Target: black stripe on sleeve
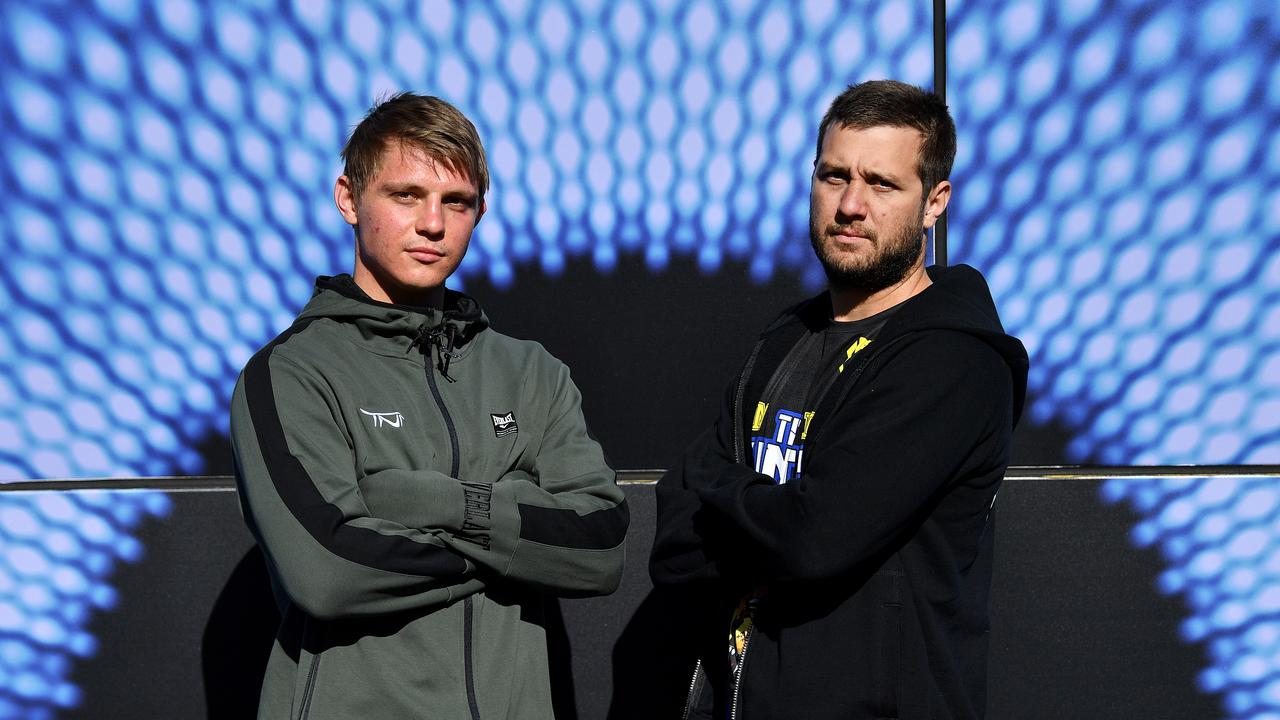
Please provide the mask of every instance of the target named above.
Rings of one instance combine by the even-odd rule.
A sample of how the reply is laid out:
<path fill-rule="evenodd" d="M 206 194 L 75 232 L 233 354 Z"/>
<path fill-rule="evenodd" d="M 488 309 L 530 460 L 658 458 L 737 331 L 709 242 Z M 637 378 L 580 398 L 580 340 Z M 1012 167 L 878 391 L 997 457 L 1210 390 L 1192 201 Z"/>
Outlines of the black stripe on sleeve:
<path fill-rule="evenodd" d="M 325 500 L 301 463 L 289 450 L 274 395 L 269 362 L 273 349 L 309 325 L 308 319 L 293 326 L 256 354 L 245 368 L 245 389 L 250 418 L 256 433 L 258 445 L 274 487 L 295 519 L 322 545 L 338 556 L 375 569 L 432 577 L 455 576 L 465 572 L 466 563 L 463 558 L 444 548 L 345 524 L 342 511 Z"/>
<path fill-rule="evenodd" d="M 520 535 L 521 539 L 553 546 L 576 549 L 601 550 L 615 547 L 624 541 L 629 522 L 629 510 L 624 498 L 616 507 L 598 510 L 582 515 L 570 509 L 557 509 L 523 505 L 518 506 L 521 519 Z"/>

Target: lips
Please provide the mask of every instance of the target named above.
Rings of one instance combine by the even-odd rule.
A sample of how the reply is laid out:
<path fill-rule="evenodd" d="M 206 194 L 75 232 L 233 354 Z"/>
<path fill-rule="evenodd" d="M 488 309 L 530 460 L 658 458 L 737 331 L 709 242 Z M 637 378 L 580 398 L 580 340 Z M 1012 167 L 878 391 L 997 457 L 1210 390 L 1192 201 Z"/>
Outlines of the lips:
<path fill-rule="evenodd" d="M 875 242 L 875 234 L 864 228 L 853 226 L 833 226 L 828 227 L 828 235 L 837 240 L 843 242 L 852 242 L 858 240 L 864 240 L 873 243 Z"/>
<path fill-rule="evenodd" d="M 433 248 L 427 247 L 417 247 L 406 250 L 407 255 L 420 262 L 429 263 L 436 262 L 444 257 L 443 253 Z"/>

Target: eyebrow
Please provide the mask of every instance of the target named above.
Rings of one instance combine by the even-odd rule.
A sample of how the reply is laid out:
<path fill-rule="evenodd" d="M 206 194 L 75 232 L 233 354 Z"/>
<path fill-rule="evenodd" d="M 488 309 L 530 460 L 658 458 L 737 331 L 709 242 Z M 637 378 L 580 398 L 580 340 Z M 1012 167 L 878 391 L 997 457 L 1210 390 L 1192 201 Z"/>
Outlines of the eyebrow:
<path fill-rule="evenodd" d="M 393 193 L 410 191 L 423 194 L 427 192 L 426 188 L 415 182 L 387 182 L 380 185 L 386 192 Z M 470 186 L 445 189 L 441 194 L 447 198 L 458 198 L 473 201 L 478 197 L 477 191 Z"/>
<path fill-rule="evenodd" d="M 885 170 L 874 168 L 864 168 L 856 173 L 867 179 L 887 181 L 892 184 L 901 186 L 904 182 L 903 178 Z M 828 161 L 822 161 L 815 167 L 815 173 L 842 173 L 848 175 L 854 174 L 854 170 L 845 164 L 835 164 Z"/>
<path fill-rule="evenodd" d="M 881 170 L 870 169 L 863 173 L 864 177 L 871 180 L 882 180 L 895 185 L 902 185 L 902 179 L 895 175 Z"/>

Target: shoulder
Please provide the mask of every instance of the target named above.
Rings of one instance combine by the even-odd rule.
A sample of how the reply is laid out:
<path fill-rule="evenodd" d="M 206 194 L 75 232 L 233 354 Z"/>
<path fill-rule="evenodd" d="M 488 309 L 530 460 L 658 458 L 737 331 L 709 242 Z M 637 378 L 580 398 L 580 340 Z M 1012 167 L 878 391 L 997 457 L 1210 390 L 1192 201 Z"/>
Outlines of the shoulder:
<path fill-rule="evenodd" d="M 940 354 L 939 360 L 958 359 L 967 359 L 978 361 L 1002 362 L 999 352 L 980 336 L 962 329 L 936 328 L 917 332 L 914 344 L 917 348 Z"/>
<path fill-rule="evenodd" d="M 512 379 L 536 389 L 547 389 L 559 385 L 569 373 L 567 366 L 552 354 L 540 343 L 536 341 L 512 337 L 496 331 L 489 327 L 475 338 L 474 347 L 455 360 L 464 364 L 475 363 L 496 373 L 496 377 Z"/>
<path fill-rule="evenodd" d="M 332 357 L 334 343 L 341 332 L 339 324 L 325 318 L 307 317 L 296 320 L 292 325 L 262 347 L 250 358 L 245 367 L 246 372 L 255 366 L 263 366 L 274 360 L 283 358 L 301 366 L 323 365 L 325 358 Z"/>
<path fill-rule="evenodd" d="M 497 331 L 490 327 L 477 336 L 477 352 L 487 355 L 505 357 L 523 363 L 534 363 L 539 366 L 548 365 L 558 365 L 563 364 L 549 352 L 540 342 L 513 337 Z"/>
<path fill-rule="evenodd" d="M 960 330 L 946 329 L 928 329 L 909 333 L 884 341 L 881 352 L 876 355 L 874 365 L 868 368 L 872 375 L 882 377 L 903 377 L 916 387 L 943 385 L 959 389 L 966 388 L 979 393 L 991 392 L 1011 386 L 1011 372 L 1005 359 L 998 350 L 980 336 Z"/>
<path fill-rule="evenodd" d="M 932 328 L 910 332 L 880 341 L 887 354 L 892 357 L 913 357 L 924 363 L 942 368 L 965 368 L 970 366 L 1005 365 L 1001 354 L 979 335 L 959 329 L 941 328 Z"/>

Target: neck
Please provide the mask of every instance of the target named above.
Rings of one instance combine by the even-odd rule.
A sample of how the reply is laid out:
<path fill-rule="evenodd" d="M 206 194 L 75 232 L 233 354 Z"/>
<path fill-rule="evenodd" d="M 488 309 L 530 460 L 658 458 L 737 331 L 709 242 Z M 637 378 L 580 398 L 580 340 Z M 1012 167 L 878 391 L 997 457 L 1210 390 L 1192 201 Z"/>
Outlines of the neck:
<path fill-rule="evenodd" d="M 920 263 L 899 282 L 886 288 L 870 292 L 865 289 L 831 286 L 830 293 L 834 320 L 844 322 L 865 319 L 894 306 L 918 294 L 933 283 Z"/>
<path fill-rule="evenodd" d="M 374 278 L 372 274 L 363 268 L 358 266 L 352 274 L 356 285 L 372 300 L 385 303 L 442 310 L 444 305 L 445 291 L 444 285 L 427 288 L 399 288 L 385 287 Z"/>

